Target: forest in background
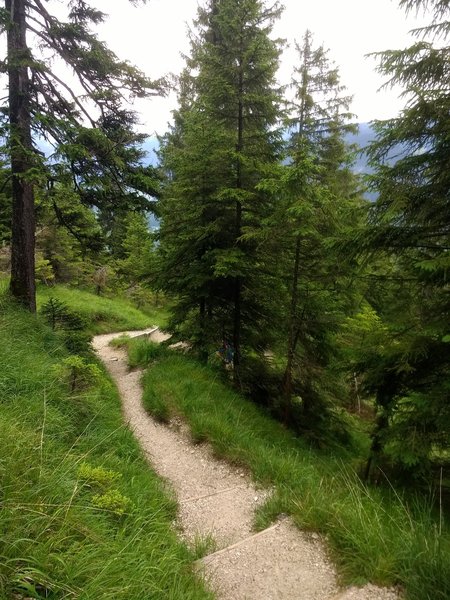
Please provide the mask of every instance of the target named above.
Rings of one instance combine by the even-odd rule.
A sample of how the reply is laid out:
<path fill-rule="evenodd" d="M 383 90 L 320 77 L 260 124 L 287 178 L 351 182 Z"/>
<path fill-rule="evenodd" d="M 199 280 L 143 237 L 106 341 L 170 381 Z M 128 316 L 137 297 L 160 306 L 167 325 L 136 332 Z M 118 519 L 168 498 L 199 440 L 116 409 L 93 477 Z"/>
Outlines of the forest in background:
<path fill-rule="evenodd" d="M 193 358 L 222 372 L 224 380 L 317 449 L 345 448 L 362 454 L 357 473 L 367 482 L 419 491 L 436 499 L 437 526 L 441 532 L 448 504 L 450 448 L 449 214 L 450 96 L 448 36 L 450 32 L 449 0 L 400 0 L 405 11 L 428 9 L 430 25 L 417 32 L 411 48 L 379 53 L 379 68 L 389 84 L 401 84 L 405 92 L 405 107 L 398 117 L 372 124 L 377 138 L 367 147 L 371 175 L 364 177 L 354 168 L 361 149 L 347 141 L 355 129 L 350 97 L 340 82 L 339 69 L 309 31 L 297 42 L 298 66 L 284 87 L 276 80 L 282 42 L 271 38 L 272 27 L 281 14 L 281 6 L 256 0 L 209 0 L 200 7 L 191 35 L 191 51 L 176 82 L 179 103 L 170 130 L 159 140 L 158 165 L 146 165 L 142 148 L 146 135 L 135 132 L 136 116 L 124 106 L 126 98 L 164 93 L 168 81 L 153 81 L 114 55 L 89 29 L 105 17 L 82 0 L 71 1 L 66 21 L 59 20 L 40 2 L 6 2 L 0 14 L 8 45 L 9 100 L 2 109 L 2 162 L 0 174 L 0 270 L 10 278 L 10 295 L 32 312 L 36 311 L 35 282 L 50 289 L 58 283 L 89 289 L 102 296 L 126 296 L 139 308 L 163 304 L 169 312 L 168 329 L 176 340 L 187 342 Z M 59 56 L 74 72 L 84 95 L 77 95 L 52 69 L 51 55 Z M 47 159 L 35 144 L 39 138 L 53 143 L 54 153 Z M 71 332 L 68 349 L 78 354 L 85 341 Z M 66 309 L 50 298 L 43 312 L 50 316 Z M 36 48 L 26 48 L 24 32 L 28 30 L 40 41 Z M 149 230 L 149 214 L 158 219 L 159 228 Z M 369 435 L 362 444 L 358 433 L 362 427 Z"/>

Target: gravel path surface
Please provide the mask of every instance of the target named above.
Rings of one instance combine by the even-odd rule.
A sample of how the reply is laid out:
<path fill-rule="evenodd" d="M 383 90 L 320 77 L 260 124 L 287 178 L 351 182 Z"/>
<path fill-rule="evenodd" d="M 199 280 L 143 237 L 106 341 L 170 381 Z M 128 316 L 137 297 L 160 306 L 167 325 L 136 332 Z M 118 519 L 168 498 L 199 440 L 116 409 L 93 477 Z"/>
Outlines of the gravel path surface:
<path fill-rule="evenodd" d="M 125 351 L 108 346 L 110 341 L 121 334 L 108 334 L 95 337 L 93 341 L 94 348 L 117 384 L 122 399 L 124 419 L 139 441 L 152 467 L 163 478 L 176 495 L 179 506 L 179 525 L 183 537 L 189 542 L 208 536 L 214 537 L 216 552 L 196 562 L 219 600 L 398 600 L 398 595 L 393 591 L 369 585 L 364 587 L 339 590 L 335 570 L 327 556 L 323 542 L 318 535 L 300 532 L 287 517 L 265 531 L 254 534 L 252 524 L 255 508 L 268 497 L 269 491 L 258 489 L 245 473 L 213 457 L 211 450 L 205 445 L 192 445 L 186 425 L 175 421 L 168 426 L 157 423 L 147 414 L 142 405 L 141 371 L 128 371 Z M 127 332 L 130 337 L 146 336 L 155 341 L 161 341 L 168 337 L 155 327 L 141 332 Z"/>

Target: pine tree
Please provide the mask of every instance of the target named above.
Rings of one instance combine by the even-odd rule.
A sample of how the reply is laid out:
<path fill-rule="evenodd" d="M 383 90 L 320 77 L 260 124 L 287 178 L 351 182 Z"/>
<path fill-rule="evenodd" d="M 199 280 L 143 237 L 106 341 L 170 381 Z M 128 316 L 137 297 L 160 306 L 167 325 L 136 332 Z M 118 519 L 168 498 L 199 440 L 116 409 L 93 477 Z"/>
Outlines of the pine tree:
<path fill-rule="evenodd" d="M 178 114 L 178 120 L 164 150 L 166 168 L 172 177 L 162 205 L 161 246 L 164 258 L 166 283 L 172 282 L 178 294 L 177 317 L 179 323 L 193 319 L 197 336 L 203 337 L 206 330 L 216 345 L 225 339 L 233 348 L 234 377 L 239 381 L 243 347 L 254 347 L 265 316 L 261 311 L 261 294 L 258 289 L 265 263 L 251 237 L 251 232 L 261 227 L 273 209 L 271 197 L 257 188 L 268 169 L 278 161 L 279 135 L 275 128 L 280 112 L 280 97 L 275 78 L 279 53 L 279 44 L 269 38 L 273 23 L 280 13 L 278 5 L 269 8 L 259 0 L 211 0 L 199 12 L 196 35 L 192 39 L 192 49 L 181 97 L 183 103 Z M 191 265 L 175 284 L 177 269 L 187 262 Z M 178 261 L 182 248 L 186 249 L 184 261 Z M 182 232 L 174 225 L 183 221 Z M 176 240 L 173 236 L 175 229 L 178 233 Z"/>
<path fill-rule="evenodd" d="M 47 263 L 51 272 L 53 281 L 78 285 L 86 284 L 94 269 L 94 263 L 105 249 L 105 239 L 94 213 L 82 204 L 78 194 L 68 187 L 62 186 L 49 185 L 47 189 L 36 189 L 36 255 Z"/>
<path fill-rule="evenodd" d="M 125 235 L 122 244 L 123 257 L 118 261 L 118 268 L 119 272 L 127 283 L 131 287 L 148 282 L 154 274 L 154 243 L 152 234 L 149 228 L 147 216 L 139 213 L 130 213 L 125 220 Z"/>
<path fill-rule="evenodd" d="M 283 391 L 286 421 L 292 421 L 292 395 L 300 396 L 303 427 L 313 426 L 312 420 L 324 419 L 326 408 L 324 399 L 337 393 L 335 381 L 331 385 L 326 375 L 333 354 L 332 337 L 345 315 L 345 309 L 349 302 L 345 289 L 348 285 L 349 269 L 332 244 L 344 231 L 349 222 L 354 220 L 359 200 L 357 180 L 350 170 L 354 151 L 345 140 L 345 135 L 355 128 L 348 122 L 352 116 L 349 112 L 350 97 L 343 95 L 344 88 L 340 85 L 338 69 L 332 63 L 323 47 L 314 48 L 312 34 L 307 30 L 301 45 L 297 45 L 299 65 L 295 71 L 292 83 L 294 95 L 288 121 L 290 136 L 288 144 L 289 164 L 285 167 L 284 184 L 284 201 L 280 205 L 279 221 L 283 224 L 283 240 L 284 256 L 282 277 L 288 281 L 286 304 L 288 338 L 286 364 L 283 380 Z"/>
<path fill-rule="evenodd" d="M 362 241 L 365 248 L 371 252 L 377 251 L 389 266 L 391 280 L 389 287 L 384 285 L 385 301 L 380 301 L 379 311 L 389 332 L 390 344 L 385 345 L 365 362 L 367 385 L 376 396 L 379 413 L 368 470 L 381 455 L 388 456 L 391 461 L 416 472 L 425 471 L 433 459 L 440 461 L 449 448 L 450 432 L 450 406 L 448 398 L 450 346 L 449 341 L 449 319 L 448 278 L 450 239 L 449 219 L 450 209 L 450 176 L 448 159 L 450 152 L 450 124 L 448 116 L 450 109 L 450 49 L 447 43 L 450 29 L 448 1 L 434 0 L 430 2 L 405 0 L 399 4 L 408 10 L 431 9 L 432 24 L 415 32 L 418 41 L 407 50 L 389 51 L 380 54 L 380 71 L 389 77 L 389 84 L 402 84 L 407 104 L 398 117 L 376 124 L 378 138 L 371 148 L 372 161 L 376 170 L 374 185 L 380 196 L 370 212 L 370 227 Z"/>
<path fill-rule="evenodd" d="M 127 127 L 120 104 L 124 97 L 142 96 L 155 90 L 155 84 L 126 62 L 121 61 L 90 31 L 90 26 L 101 22 L 105 16 L 83 0 L 70 0 L 67 19 L 63 22 L 51 14 L 41 0 L 6 0 L 1 14 L 3 27 L 7 34 L 7 65 L 9 88 L 8 108 L 10 127 L 10 147 L 13 203 L 12 224 L 12 260 L 10 289 L 14 297 L 31 310 L 35 310 L 34 258 L 35 228 L 34 187 L 43 183 L 45 173 L 40 158 L 33 145 L 33 135 L 39 134 L 59 144 L 70 143 L 66 148 L 61 148 L 61 152 L 66 155 L 68 164 L 74 164 L 71 155 L 77 148 L 79 154 L 88 130 L 91 142 L 95 139 L 97 155 L 107 159 L 107 170 L 111 181 L 117 177 L 117 163 L 106 153 L 113 148 L 107 137 L 108 123 L 112 119 Z M 79 96 L 73 88 L 73 84 L 63 81 L 52 69 L 53 57 L 57 57 L 72 69 L 81 91 Z M 36 37 L 36 47 L 32 50 L 27 44 L 27 34 Z M 95 106 L 100 118 L 95 118 L 88 109 L 88 105 Z M 74 173 L 75 184 L 78 174 Z"/>

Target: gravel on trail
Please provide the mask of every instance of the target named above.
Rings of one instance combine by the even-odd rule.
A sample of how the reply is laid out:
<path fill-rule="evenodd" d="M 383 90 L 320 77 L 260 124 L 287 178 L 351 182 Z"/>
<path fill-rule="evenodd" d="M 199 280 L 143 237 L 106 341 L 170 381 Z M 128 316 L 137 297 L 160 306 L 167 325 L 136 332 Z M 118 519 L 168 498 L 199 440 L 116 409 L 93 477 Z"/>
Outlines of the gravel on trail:
<path fill-rule="evenodd" d="M 286 516 L 265 530 L 256 534 L 252 527 L 255 508 L 267 499 L 271 491 L 258 488 L 245 472 L 214 457 L 209 446 L 192 444 L 187 426 L 176 419 L 168 425 L 157 423 L 142 407 L 141 370 L 128 370 L 126 352 L 108 345 L 111 340 L 124 333 L 97 335 L 93 340 L 93 346 L 117 385 L 122 400 L 124 420 L 137 438 L 151 466 L 165 481 L 168 487 L 176 496 L 179 508 L 177 525 L 183 538 L 189 543 L 212 538 L 215 543 L 213 552 L 195 563 L 219 600 L 398 600 L 399 596 L 394 590 L 368 585 L 362 588 L 352 587 L 343 590 L 339 588 L 335 569 L 327 555 L 325 544 L 319 535 L 300 531 Z M 156 327 L 139 332 L 125 332 L 131 337 L 146 337 L 159 343 L 169 337 Z"/>

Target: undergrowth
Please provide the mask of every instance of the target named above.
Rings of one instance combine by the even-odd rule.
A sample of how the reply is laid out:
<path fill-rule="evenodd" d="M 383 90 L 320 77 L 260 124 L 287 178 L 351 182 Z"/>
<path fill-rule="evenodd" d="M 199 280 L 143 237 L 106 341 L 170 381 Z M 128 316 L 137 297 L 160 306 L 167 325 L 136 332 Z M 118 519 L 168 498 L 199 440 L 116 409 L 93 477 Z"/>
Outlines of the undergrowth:
<path fill-rule="evenodd" d="M 359 458 L 344 451 L 322 452 L 313 449 L 263 412 L 258 407 L 232 391 L 212 369 L 202 366 L 186 357 L 152 345 L 146 351 L 141 340 L 138 344 L 130 342 L 130 353 L 134 363 L 151 364 L 144 377 L 144 404 L 158 419 L 167 420 L 175 414 L 182 415 L 189 423 L 194 441 L 209 441 L 217 455 L 248 469 L 256 481 L 275 488 L 274 494 L 257 513 L 256 525 L 260 530 L 282 513 L 290 514 L 299 527 L 322 532 L 327 538 L 344 583 L 362 583 L 369 581 L 383 585 L 400 585 L 409 600 L 450 599 L 450 530 L 434 511 L 433 498 L 397 492 L 388 484 L 376 488 L 365 486 L 355 474 L 359 465 Z"/>
<path fill-rule="evenodd" d="M 1 600 L 37 599 L 128 600 L 152 598 L 164 600 L 205 599 L 211 597 L 191 570 L 193 556 L 178 540 L 172 528 L 176 505 L 159 480 L 149 469 L 130 431 L 122 424 L 119 398 L 106 373 L 93 357 L 85 358 L 86 365 L 95 365 L 95 377 L 86 378 L 73 385 L 73 365 L 67 366 L 67 351 L 57 335 L 40 319 L 12 306 L 0 294 L 0 596 Z M 61 299 L 75 309 L 95 313 L 98 309 L 93 302 L 90 308 L 87 296 L 70 291 L 61 294 Z M 127 308 L 126 327 L 148 324 L 151 319 L 142 315 L 133 315 Z M 108 328 L 122 309 L 122 305 L 108 302 Z"/>
<path fill-rule="evenodd" d="M 128 357 L 128 363 L 131 368 L 147 365 L 152 362 L 172 355 L 171 350 L 164 345 L 150 340 L 140 339 L 138 339 L 129 344 Z"/>

